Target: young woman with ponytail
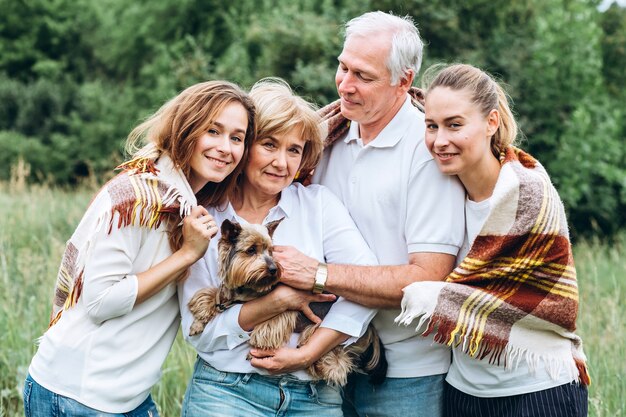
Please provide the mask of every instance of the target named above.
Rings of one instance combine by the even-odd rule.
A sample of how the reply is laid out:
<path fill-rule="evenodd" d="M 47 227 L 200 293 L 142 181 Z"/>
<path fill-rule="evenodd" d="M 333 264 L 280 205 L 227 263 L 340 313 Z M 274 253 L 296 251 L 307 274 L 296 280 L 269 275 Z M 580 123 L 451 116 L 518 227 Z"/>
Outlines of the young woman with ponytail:
<path fill-rule="evenodd" d="M 406 325 L 419 318 L 417 330 L 425 335 L 435 333 L 435 341 L 453 347 L 453 361 L 446 379 L 445 406 L 447 416 L 523 416 L 587 416 L 587 386 L 590 382 L 581 340 L 575 333 L 578 302 L 576 275 L 563 205 L 544 168 L 531 156 L 514 145 L 518 129 L 504 91 L 490 75 L 470 65 L 452 65 L 438 72 L 426 90 L 426 144 L 443 173 L 458 176 L 466 190 L 466 241 L 458 257 L 458 265 L 444 282 L 419 282 L 405 288 L 401 314 L 395 321 Z"/>

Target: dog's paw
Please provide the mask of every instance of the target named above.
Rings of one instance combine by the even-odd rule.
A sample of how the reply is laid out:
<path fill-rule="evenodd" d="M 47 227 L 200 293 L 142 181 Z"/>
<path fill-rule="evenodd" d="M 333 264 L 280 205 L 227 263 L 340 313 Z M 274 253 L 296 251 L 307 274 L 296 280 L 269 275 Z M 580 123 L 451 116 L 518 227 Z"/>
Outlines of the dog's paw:
<path fill-rule="evenodd" d="M 206 325 L 199 320 L 194 320 L 194 321 L 190 327 L 189 335 L 192 336 L 202 333 Z"/>

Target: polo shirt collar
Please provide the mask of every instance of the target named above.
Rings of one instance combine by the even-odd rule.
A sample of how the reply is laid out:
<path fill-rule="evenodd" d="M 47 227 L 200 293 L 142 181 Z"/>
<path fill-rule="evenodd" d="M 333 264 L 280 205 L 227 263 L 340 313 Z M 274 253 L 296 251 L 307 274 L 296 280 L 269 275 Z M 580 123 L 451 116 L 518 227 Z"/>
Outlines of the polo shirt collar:
<path fill-rule="evenodd" d="M 407 94 L 406 98 L 404 103 L 396 115 L 378 135 L 375 139 L 370 142 L 367 146 L 380 148 L 391 147 L 395 146 L 401 139 L 407 127 L 413 120 L 413 107 L 410 96 Z M 360 141 L 358 123 L 354 121 L 351 121 L 348 133 L 344 141 L 344 142 L 348 143 L 352 141 Z"/>

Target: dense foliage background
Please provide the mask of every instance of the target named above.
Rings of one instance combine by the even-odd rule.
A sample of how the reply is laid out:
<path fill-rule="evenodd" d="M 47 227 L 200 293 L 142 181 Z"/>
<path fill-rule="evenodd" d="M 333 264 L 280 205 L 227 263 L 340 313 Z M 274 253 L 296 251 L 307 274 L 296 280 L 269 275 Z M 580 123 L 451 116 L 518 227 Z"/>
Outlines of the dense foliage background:
<path fill-rule="evenodd" d="M 371 9 L 413 15 L 427 44 L 424 67 L 437 62 L 469 62 L 496 74 L 507 86 L 525 136 L 520 145 L 537 156 L 548 169 L 566 205 L 575 234 L 611 234 L 626 225 L 626 107 L 626 10 L 614 5 L 601 14 L 594 0 L 291 0 L 287 2 L 264 0 L 162 0 L 158 1 L 88 0 L 0 0 L 0 180 L 9 178 L 21 159 L 28 164 L 30 181 L 71 185 L 92 174 L 104 179 L 122 158 L 121 144 L 132 126 L 182 89 L 198 81 L 223 77 L 248 87 L 261 77 L 273 75 L 285 78 L 301 93 L 321 106 L 336 98 L 333 78 L 342 42 L 341 25 L 348 19 Z"/>

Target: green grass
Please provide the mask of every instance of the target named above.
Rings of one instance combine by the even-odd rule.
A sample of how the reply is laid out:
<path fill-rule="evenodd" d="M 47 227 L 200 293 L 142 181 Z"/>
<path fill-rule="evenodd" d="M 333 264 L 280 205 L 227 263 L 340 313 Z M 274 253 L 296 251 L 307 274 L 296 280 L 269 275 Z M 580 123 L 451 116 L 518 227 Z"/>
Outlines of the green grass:
<path fill-rule="evenodd" d="M 88 205 L 94 189 L 72 192 L 46 187 L 25 187 L 0 184 L 0 417 L 23 415 L 21 396 L 23 381 L 31 358 L 35 351 L 34 340 L 45 331 L 51 306 L 52 290 L 64 245 Z M 608 246 L 596 241 L 580 243 L 574 248 L 580 286 L 579 334 L 583 337 L 591 371 L 592 383 L 590 390 L 590 416 L 604 417 L 626 415 L 623 399 L 626 395 L 626 326 L 623 318 L 626 313 L 626 304 L 619 302 L 626 288 L 626 262 L 619 260 L 626 255 L 626 233 L 622 233 L 617 243 Z M 195 353 L 179 336 L 163 368 L 163 379 L 152 391 L 163 417 L 178 416 L 185 388 L 192 369 Z"/>

